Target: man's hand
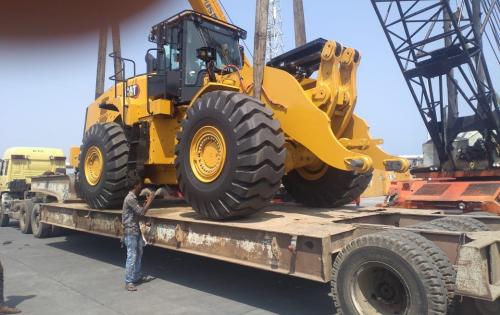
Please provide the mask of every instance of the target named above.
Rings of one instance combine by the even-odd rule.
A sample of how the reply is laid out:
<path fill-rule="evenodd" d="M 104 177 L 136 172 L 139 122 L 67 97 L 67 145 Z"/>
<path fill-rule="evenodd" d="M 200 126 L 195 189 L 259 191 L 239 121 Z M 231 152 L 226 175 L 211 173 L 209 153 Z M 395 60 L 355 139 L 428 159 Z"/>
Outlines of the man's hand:
<path fill-rule="evenodd" d="M 147 196 L 147 202 L 150 203 L 155 199 L 155 194 L 151 192 L 149 192 Z"/>
<path fill-rule="evenodd" d="M 146 213 L 149 208 L 150 208 L 151 204 L 155 198 L 155 197 L 154 193 L 150 192 L 149 192 L 147 196 L 146 202 L 143 208 L 144 210 L 143 209 L 144 214 Z"/>

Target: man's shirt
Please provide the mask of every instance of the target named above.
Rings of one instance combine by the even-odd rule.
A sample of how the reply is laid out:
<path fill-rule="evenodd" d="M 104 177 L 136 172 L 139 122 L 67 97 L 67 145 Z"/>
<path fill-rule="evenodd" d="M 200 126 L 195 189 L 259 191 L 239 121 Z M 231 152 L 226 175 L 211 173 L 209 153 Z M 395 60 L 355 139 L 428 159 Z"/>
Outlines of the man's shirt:
<path fill-rule="evenodd" d="M 134 192 L 130 191 L 126 197 L 125 197 L 123 205 L 122 222 L 124 229 L 124 234 L 133 234 L 137 235 L 140 234 L 139 221 L 139 216 L 144 215 L 144 208 L 139 205 L 137 197 Z"/>

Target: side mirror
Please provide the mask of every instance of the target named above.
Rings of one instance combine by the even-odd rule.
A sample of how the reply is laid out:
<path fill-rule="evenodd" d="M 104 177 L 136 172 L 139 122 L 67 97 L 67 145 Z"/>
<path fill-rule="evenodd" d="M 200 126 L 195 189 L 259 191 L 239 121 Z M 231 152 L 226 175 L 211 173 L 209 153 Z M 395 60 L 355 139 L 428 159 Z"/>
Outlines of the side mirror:
<path fill-rule="evenodd" d="M 146 59 L 147 73 L 149 73 L 156 72 L 158 69 L 158 63 L 156 58 L 149 52 L 146 54 L 145 61 Z"/>

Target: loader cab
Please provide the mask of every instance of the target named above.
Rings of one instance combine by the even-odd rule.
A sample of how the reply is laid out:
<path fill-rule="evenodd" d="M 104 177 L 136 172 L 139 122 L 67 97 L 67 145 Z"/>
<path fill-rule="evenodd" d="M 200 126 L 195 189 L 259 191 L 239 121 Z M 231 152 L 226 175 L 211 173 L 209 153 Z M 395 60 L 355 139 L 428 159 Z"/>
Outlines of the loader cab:
<path fill-rule="evenodd" d="M 153 99 L 165 98 L 173 100 L 175 104 L 185 104 L 190 102 L 194 96 L 204 84 L 205 78 L 212 72 L 235 71 L 233 67 L 242 68 L 243 60 L 238 40 L 246 38 L 246 31 L 235 26 L 192 11 L 185 11 L 156 25 L 152 29 L 149 40 L 157 44 L 156 48 L 148 50 L 146 58 L 148 77 L 148 96 Z M 200 52 L 214 52 L 210 59 L 200 58 Z"/>

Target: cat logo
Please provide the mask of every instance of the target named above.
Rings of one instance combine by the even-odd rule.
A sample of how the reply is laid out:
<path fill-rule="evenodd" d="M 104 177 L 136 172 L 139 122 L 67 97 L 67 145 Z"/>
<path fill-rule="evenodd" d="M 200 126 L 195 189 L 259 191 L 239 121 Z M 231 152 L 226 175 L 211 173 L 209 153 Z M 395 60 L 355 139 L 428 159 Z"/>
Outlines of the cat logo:
<path fill-rule="evenodd" d="M 128 86 L 127 85 L 126 92 L 126 96 L 128 97 L 137 98 L 139 96 L 140 90 L 138 85 L 136 84 Z"/>

